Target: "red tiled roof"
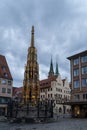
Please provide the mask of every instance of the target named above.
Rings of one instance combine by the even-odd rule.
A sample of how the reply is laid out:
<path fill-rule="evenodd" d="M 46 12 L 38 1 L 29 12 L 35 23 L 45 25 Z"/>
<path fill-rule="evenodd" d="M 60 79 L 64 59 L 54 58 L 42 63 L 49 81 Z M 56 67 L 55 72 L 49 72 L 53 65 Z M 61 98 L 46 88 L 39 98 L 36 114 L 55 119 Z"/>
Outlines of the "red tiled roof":
<path fill-rule="evenodd" d="M 16 96 L 18 93 L 22 93 L 23 87 L 18 87 L 20 88 L 14 87 L 13 88 L 13 92 L 12 96 Z"/>
<path fill-rule="evenodd" d="M 42 83 L 54 81 L 56 80 L 56 77 L 54 76 L 52 77 L 50 77 L 46 79 L 41 80 L 40 83 L 41 84 Z"/>
<path fill-rule="evenodd" d="M 1 55 L 0 56 L 0 78 L 9 79 L 9 80 L 13 80 L 12 76 L 9 69 L 5 56 Z"/>
<path fill-rule="evenodd" d="M 41 80 L 40 83 L 40 89 L 43 89 L 51 87 L 51 82 L 56 80 L 56 77 L 54 75 L 53 77 L 49 77 L 48 79 Z"/>

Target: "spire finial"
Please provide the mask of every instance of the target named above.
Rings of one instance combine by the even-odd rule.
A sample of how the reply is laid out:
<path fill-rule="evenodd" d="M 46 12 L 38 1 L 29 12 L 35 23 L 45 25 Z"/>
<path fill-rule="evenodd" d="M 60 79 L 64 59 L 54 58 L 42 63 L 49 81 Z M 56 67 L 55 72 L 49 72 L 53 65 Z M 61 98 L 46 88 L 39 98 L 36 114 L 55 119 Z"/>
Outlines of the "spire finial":
<path fill-rule="evenodd" d="M 53 64 L 52 59 L 52 55 L 51 57 L 51 61 L 50 66 L 49 77 L 54 75 Z"/>
<path fill-rule="evenodd" d="M 31 47 L 34 47 L 34 26 L 32 26 L 31 37 Z"/>
<path fill-rule="evenodd" d="M 58 76 L 59 74 L 58 64 L 56 60 L 56 70 L 55 75 Z"/>

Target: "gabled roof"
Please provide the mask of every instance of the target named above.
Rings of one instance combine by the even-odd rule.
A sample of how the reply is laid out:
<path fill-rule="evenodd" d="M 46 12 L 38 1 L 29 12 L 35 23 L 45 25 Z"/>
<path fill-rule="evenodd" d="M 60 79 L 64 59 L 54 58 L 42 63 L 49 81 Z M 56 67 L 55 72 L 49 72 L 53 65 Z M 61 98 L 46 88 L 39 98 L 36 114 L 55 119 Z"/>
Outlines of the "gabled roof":
<path fill-rule="evenodd" d="M 5 56 L 1 55 L 0 56 L 0 78 L 9 79 L 9 80 L 13 80 L 12 76 L 9 69 Z"/>

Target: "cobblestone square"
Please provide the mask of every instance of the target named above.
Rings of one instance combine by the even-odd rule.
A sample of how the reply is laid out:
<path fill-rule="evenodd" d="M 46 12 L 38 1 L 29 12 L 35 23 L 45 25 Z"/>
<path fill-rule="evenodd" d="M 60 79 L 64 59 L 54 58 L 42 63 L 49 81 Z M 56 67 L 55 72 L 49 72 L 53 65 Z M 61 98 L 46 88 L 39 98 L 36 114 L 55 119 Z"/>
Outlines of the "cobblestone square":
<path fill-rule="evenodd" d="M 57 122 L 49 123 L 33 124 L 19 123 L 20 124 L 15 123 L 1 122 L 0 123 L 0 130 L 87 130 L 87 119 L 68 119 L 64 118 L 66 119 L 59 119 Z"/>

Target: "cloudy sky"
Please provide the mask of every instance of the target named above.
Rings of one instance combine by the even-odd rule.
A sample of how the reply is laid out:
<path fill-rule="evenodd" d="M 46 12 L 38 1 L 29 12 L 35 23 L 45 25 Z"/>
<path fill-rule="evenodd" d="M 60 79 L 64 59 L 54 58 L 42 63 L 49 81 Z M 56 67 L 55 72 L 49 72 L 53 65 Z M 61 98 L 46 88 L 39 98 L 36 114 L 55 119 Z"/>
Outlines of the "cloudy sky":
<path fill-rule="evenodd" d="M 61 75 L 62 78 L 68 77 L 69 81 L 70 79 L 69 60 L 68 62 L 67 57 L 79 52 L 87 49 L 87 0 L 0 0 L 0 54 L 5 56 L 7 60 L 14 81 L 13 86 L 17 86 L 18 87 L 22 86 L 23 82 L 24 74 L 24 65 L 26 64 L 27 52 L 29 45 L 30 47 L 31 32 L 31 28 L 33 24 L 35 28 L 35 45 L 38 51 L 38 59 L 40 72 L 40 79 L 43 79 L 47 77 L 49 69 L 51 56 L 52 55 L 54 66 L 54 71 L 55 69 L 55 63 L 57 59 L 57 61 L 59 65 L 59 71 Z"/>

